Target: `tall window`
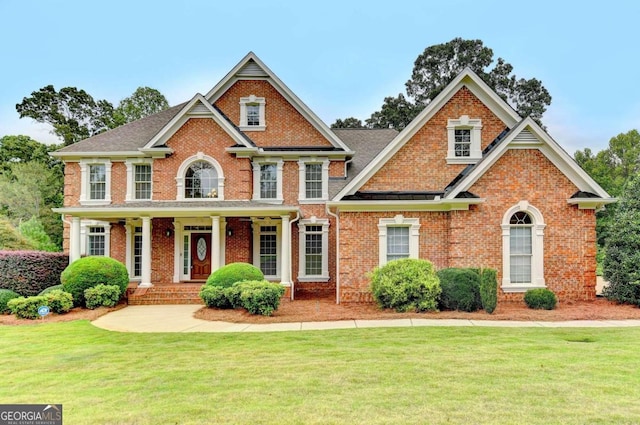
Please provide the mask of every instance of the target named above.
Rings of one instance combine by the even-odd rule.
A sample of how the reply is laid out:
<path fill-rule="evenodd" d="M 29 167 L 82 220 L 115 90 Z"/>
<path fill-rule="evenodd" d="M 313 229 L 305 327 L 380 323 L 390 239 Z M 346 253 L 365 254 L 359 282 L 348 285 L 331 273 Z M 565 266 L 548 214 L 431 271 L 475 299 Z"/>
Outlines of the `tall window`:
<path fill-rule="evenodd" d="M 190 165 L 185 174 L 185 198 L 218 198 L 218 177 L 216 169 L 208 161 L 196 161 Z"/>
<path fill-rule="evenodd" d="M 260 164 L 260 198 L 265 199 L 277 199 L 277 164 Z"/>
<path fill-rule="evenodd" d="M 106 170 L 104 164 L 96 164 L 92 165 L 89 165 L 89 199 L 94 200 L 102 200 L 106 198 Z"/>
<path fill-rule="evenodd" d="M 105 228 L 101 226 L 91 226 L 88 228 L 87 239 L 87 255 L 92 256 L 103 256 L 106 254 L 105 249 L 106 244 L 105 239 Z"/>
<path fill-rule="evenodd" d="M 141 277 L 142 255 L 142 227 L 134 227 L 133 246 L 133 277 Z"/>
<path fill-rule="evenodd" d="M 409 226 L 403 226 L 401 227 L 388 227 L 387 232 L 387 261 L 397 260 L 398 259 L 409 258 L 410 254 L 409 243 Z"/>
<path fill-rule="evenodd" d="M 532 223 L 531 218 L 526 212 L 520 211 L 512 215 L 510 221 L 511 228 L 510 231 L 510 277 L 511 283 L 531 283 L 532 251 Z"/>
<path fill-rule="evenodd" d="M 277 276 L 277 226 L 260 226 L 259 248 L 260 264 L 260 268 L 265 276 Z"/>
<path fill-rule="evenodd" d="M 322 186 L 323 181 L 322 164 L 312 163 L 314 164 L 306 164 L 305 175 L 305 188 L 306 198 L 309 199 L 322 198 L 323 187 Z"/>
<path fill-rule="evenodd" d="M 302 219 L 299 223 L 299 275 L 298 277 L 300 281 L 323 281 L 325 282 L 329 280 L 328 260 L 328 246 L 329 220 L 325 219 L 318 219 L 314 216 L 308 219 Z"/>
<path fill-rule="evenodd" d="M 259 112 L 260 108 L 258 104 L 249 104 L 246 106 L 247 116 L 247 125 L 250 126 L 259 126 L 260 124 L 260 119 Z"/>
<path fill-rule="evenodd" d="M 471 129 L 455 129 L 455 157 L 469 157 L 471 150 Z"/>
<path fill-rule="evenodd" d="M 143 200 L 144 199 L 151 199 L 151 182 L 152 176 L 151 165 L 147 164 L 139 164 L 134 166 L 134 181 L 135 199 Z"/>
<path fill-rule="evenodd" d="M 322 275 L 322 257 L 323 253 L 322 232 L 322 226 L 306 226 L 305 243 L 305 275 Z"/>

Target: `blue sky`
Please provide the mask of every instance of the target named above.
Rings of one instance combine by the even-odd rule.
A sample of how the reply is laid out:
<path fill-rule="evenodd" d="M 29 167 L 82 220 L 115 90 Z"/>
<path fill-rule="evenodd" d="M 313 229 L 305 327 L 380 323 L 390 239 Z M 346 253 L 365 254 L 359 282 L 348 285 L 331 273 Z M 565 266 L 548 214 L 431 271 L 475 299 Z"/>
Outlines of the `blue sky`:
<path fill-rule="evenodd" d="M 384 97 L 404 92 L 404 83 L 409 79 L 415 59 L 429 45 L 447 42 L 456 37 L 480 39 L 500 57 L 513 65 L 516 76 L 540 79 L 554 98 L 543 119 L 551 136 L 569 152 L 588 147 L 595 151 L 606 147 L 610 138 L 640 126 L 640 30 L 640 2 L 611 0 L 605 2 L 577 1 L 408 1 L 242 1 L 66 1 L 0 0 L 0 135 L 25 134 L 42 142 L 56 142 L 49 126 L 19 118 L 14 105 L 41 87 L 52 84 L 58 89 L 69 85 L 85 90 L 96 99 L 107 99 L 115 105 L 141 85 L 159 89 L 173 105 L 189 99 L 197 92 L 206 93 L 249 51 L 253 51 L 313 110 L 328 124 L 351 115 L 363 120 L 380 107 Z"/>

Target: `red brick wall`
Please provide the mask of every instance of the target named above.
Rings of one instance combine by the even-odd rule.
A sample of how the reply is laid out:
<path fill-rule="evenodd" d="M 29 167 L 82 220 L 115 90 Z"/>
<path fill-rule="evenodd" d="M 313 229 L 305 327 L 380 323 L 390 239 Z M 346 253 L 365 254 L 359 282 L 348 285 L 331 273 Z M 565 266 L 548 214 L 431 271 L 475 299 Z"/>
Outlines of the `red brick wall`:
<path fill-rule="evenodd" d="M 266 98 L 265 115 L 266 127 L 265 131 L 248 131 L 247 135 L 259 146 L 332 146 L 330 142 L 317 131 L 273 86 L 269 82 L 261 80 L 240 80 L 233 84 L 214 104 L 238 126 L 240 121 L 240 98 L 252 95 Z"/>
<path fill-rule="evenodd" d="M 448 146 L 447 119 L 457 119 L 466 114 L 472 119 L 480 118 L 482 122 L 482 141 L 481 145 L 483 149 L 497 137 L 507 126 L 498 118 L 476 97 L 464 86 L 398 151 L 396 155 L 392 158 L 363 186 L 361 190 L 382 191 L 395 190 L 436 191 L 442 190 L 456 177 L 466 165 L 460 164 L 447 165 L 446 161 Z"/>

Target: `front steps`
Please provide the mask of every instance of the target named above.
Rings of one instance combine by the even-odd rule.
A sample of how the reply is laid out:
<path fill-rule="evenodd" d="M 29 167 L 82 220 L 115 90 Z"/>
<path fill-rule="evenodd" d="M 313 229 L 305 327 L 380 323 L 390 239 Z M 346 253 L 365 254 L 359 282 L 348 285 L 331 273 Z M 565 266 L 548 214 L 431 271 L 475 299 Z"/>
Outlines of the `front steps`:
<path fill-rule="evenodd" d="M 129 305 L 153 305 L 176 304 L 204 304 L 198 294 L 203 284 L 184 283 L 182 284 L 160 284 L 145 288 L 138 288 L 137 285 L 130 285 L 127 291 L 127 299 Z"/>

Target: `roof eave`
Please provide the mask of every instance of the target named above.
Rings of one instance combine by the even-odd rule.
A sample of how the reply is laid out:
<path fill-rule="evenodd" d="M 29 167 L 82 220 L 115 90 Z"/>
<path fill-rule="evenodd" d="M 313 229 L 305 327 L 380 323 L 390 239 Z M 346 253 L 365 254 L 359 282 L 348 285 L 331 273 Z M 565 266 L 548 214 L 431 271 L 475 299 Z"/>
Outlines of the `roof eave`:
<path fill-rule="evenodd" d="M 616 198 L 571 198 L 566 201 L 570 205 L 577 205 L 579 209 L 590 209 L 599 210 L 607 205 L 612 204 L 617 202 L 619 200 Z"/>
<path fill-rule="evenodd" d="M 336 208 L 342 211 L 364 212 L 395 211 L 447 211 L 468 210 L 470 206 L 484 203 L 487 199 L 483 198 L 447 199 L 441 199 L 426 201 L 390 201 L 386 200 L 374 201 L 330 201 L 326 203 L 328 207 Z"/>

